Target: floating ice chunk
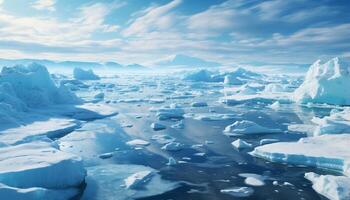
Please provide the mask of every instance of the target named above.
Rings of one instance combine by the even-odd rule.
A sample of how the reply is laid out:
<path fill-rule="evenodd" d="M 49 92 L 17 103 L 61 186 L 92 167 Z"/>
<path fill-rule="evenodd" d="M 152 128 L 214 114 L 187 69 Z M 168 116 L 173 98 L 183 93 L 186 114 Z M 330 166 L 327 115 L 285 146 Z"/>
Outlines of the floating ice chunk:
<path fill-rule="evenodd" d="M 281 106 L 279 101 L 275 101 L 274 103 L 268 106 L 270 108 L 276 110 L 278 110 Z"/>
<path fill-rule="evenodd" d="M 209 105 L 205 102 L 194 102 L 190 105 L 193 107 L 205 107 Z"/>
<path fill-rule="evenodd" d="M 178 151 L 183 149 L 184 147 L 184 145 L 180 143 L 176 142 L 172 142 L 165 144 L 162 148 L 163 150 L 172 151 Z"/>
<path fill-rule="evenodd" d="M 252 188 L 248 187 L 235 187 L 231 188 L 225 189 L 220 190 L 221 193 L 230 195 L 236 197 L 247 197 L 251 196 L 254 192 L 254 190 Z"/>
<path fill-rule="evenodd" d="M 308 166 L 322 168 L 343 173 L 350 176 L 350 134 L 340 134 L 338 135 L 325 135 L 306 138 L 302 138 L 297 142 L 280 142 L 257 147 L 255 149 L 252 153 L 252 155 L 266 159 L 275 162 L 287 163 L 291 164 Z"/>
<path fill-rule="evenodd" d="M 80 198 L 83 200 L 115 200 L 116 198 L 119 200 L 126 200 L 135 199 L 157 195 L 174 189 L 179 186 L 177 182 L 174 183 L 161 179 L 160 175 L 153 169 L 145 166 L 139 165 L 125 165 L 107 164 L 96 166 L 87 168 L 86 187 L 83 196 Z M 136 173 L 150 170 L 153 175 L 145 184 L 140 183 L 141 188 L 131 189 L 127 189 L 121 185 L 125 185 L 125 180 Z"/>
<path fill-rule="evenodd" d="M 124 181 L 126 188 L 131 189 L 137 189 L 142 187 L 150 181 L 150 180 L 154 175 L 154 171 L 141 171 L 136 173 L 135 173 L 130 176 L 124 180 Z"/>
<path fill-rule="evenodd" d="M 157 143 L 161 144 L 165 144 L 175 141 L 175 138 L 172 137 L 168 135 L 153 135 L 151 139 L 156 141 Z"/>
<path fill-rule="evenodd" d="M 265 181 L 265 177 L 257 174 L 247 173 L 240 173 L 242 174 L 238 174 L 240 175 L 238 176 L 245 177 L 245 184 L 253 186 L 264 186 L 265 184 L 264 179 Z"/>
<path fill-rule="evenodd" d="M 305 174 L 305 178 L 309 180 L 313 183 L 313 186 L 312 186 L 315 191 L 331 200 L 346 200 L 350 199 L 350 178 L 348 177 L 343 176 L 323 175 L 319 175 L 312 172 Z"/>
<path fill-rule="evenodd" d="M 302 103 L 306 103 L 310 102 L 315 103 L 323 103 L 339 105 L 350 105 L 350 94 L 348 91 L 348 87 L 350 84 L 350 69 L 349 65 L 342 62 L 337 58 L 334 58 L 323 64 L 319 60 L 312 64 L 307 73 L 304 81 L 298 89 L 294 93 L 293 97 L 295 101 Z"/>
<path fill-rule="evenodd" d="M 78 189 L 73 188 L 65 189 L 48 189 L 39 187 L 21 188 L 11 187 L 4 184 L 0 183 L 0 195 L 1 199 L 16 200 L 35 200 L 39 199 L 52 200 L 64 200 L 71 199 L 76 196 L 79 192 Z"/>
<path fill-rule="evenodd" d="M 264 139 L 260 140 L 260 145 L 271 144 L 272 143 L 279 142 L 279 140 L 277 139 Z"/>
<path fill-rule="evenodd" d="M 282 131 L 278 129 L 272 129 L 261 126 L 251 121 L 245 120 L 241 120 L 243 121 L 237 121 L 234 123 L 226 127 L 224 131 L 223 131 L 225 135 L 234 136 L 238 135 L 251 134 L 262 134 L 277 133 Z"/>
<path fill-rule="evenodd" d="M 231 143 L 235 148 L 240 149 L 251 148 L 252 146 L 252 144 L 250 144 L 241 139 L 238 139 L 236 140 Z"/>
<path fill-rule="evenodd" d="M 340 112 L 334 112 L 336 111 L 331 112 L 330 116 L 327 116 L 323 118 L 319 118 L 315 117 L 311 121 L 318 125 L 317 126 L 314 132 L 315 136 L 319 135 L 328 134 L 333 134 L 350 133 L 350 109 L 348 108 L 347 108 Z"/>
<path fill-rule="evenodd" d="M 237 118 L 237 115 L 229 114 L 210 113 L 205 113 L 203 114 L 195 114 L 193 117 L 193 119 L 197 120 L 206 121 L 221 121 L 226 120 L 233 119 Z"/>
<path fill-rule="evenodd" d="M 92 70 L 93 69 L 86 70 L 79 68 L 74 68 L 73 73 L 74 78 L 80 80 L 99 80 L 100 78 L 95 74 L 94 73 Z"/>
<path fill-rule="evenodd" d="M 165 165 L 172 166 L 177 164 L 177 161 L 172 157 L 171 157 L 168 159 L 168 163 Z"/>
<path fill-rule="evenodd" d="M 151 126 L 152 129 L 156 131 L 162 130 L 166 129 L 166 126 L 162 124 L 158 123 L 152 123 Z"/>
<path fill-rule="evenodd" d="M 156 116 L 157 116 L 159 120 L 177 119 L 182 119 L 184 114 L 184 110 L 181 108 L 177 107 L 175 105 L 168 107 L 164 107 L 157 110 Z"/>
<path fill-rule="evenodd" d="M 310 135 L 314 133 L 316 126 L 311 124 L 292 124 L 288 125 L 288 130 L 291 131 L 297 132 L 310 134 Z"/>
<path fill-rule="evenodd" d="M 139 139 L 136 139 L 129 141 L 125 144 L 132 146 L 148 146 L 150 143 L 147 141 Z"/>
<path fill-rule="evenodd" d="M 100 153 L 99 158 L 103 159 L 107 159 L 113 157 L 114 153 L 113 152 L 109 152 L 107 153 L 101 154 Z"/>
<path fill-rule="evenodd" d="M 57 149 L 57 146 L 47 142 L 35 142 L 0 148 L 0 158 L 1 162 L 0 169 L 0 182 L 13 187 L 25 188 L 34 187 L 59 188 L 66 188 L 79 186 L 84 180 L 86 173 L 85 169 L 83 167 L 82 159 L 72 154 L 61 151 Z"/>
<path fill-rule="evenodd" d="M 89 120 L 99 119 L 116 115 L 118 114 L 118 112 L 116 108 L 107 104 L 101 103 L 84 103 L 86 104 L 79 105 L 74 108 L 76 109 L 71 110 L 69 114 L 72 118 L 82 120 L 91 121 Z M 63 114 L 66 114 L 66 109 Z"/>
<path fill-rule="evenodd" d="M 183 120 L 179 121 L 178 123 L 171 125 L 171 128 L 178 129 L 183 129 L 185 126 Z"/>

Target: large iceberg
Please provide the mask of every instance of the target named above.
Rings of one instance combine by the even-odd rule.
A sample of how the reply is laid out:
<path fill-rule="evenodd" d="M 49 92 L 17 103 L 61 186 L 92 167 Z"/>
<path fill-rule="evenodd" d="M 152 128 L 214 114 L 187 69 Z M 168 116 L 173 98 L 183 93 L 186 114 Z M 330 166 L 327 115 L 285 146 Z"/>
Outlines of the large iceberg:
<path fill-rule="evenodd" d="M 295 101 L 302 103 L 323 103 L 339 105 L 350 105 L 350 94 L 348 90 L 348 86 L 350 85 L 350 66 L 336 58 L 334 58 L 325 63 L 321 63 L 320 59 L 313 63 L 307 73 L 304 81 L 298 89 L 294 92 L 293 97 Z"/>
<path fill-rule="evenodd" d="M 9 105 L 16 110 L 21 111 L 25 111 L 29 107 L 34 108 L 56 104 L 74 104 L 79 103 L 82 101 L 68 90 L 64 85 L 56 86 L 51 77 L 45 66 L 33 63 L 27 66 L 19 65 L 12 67 L 3 67 L 0 76 L 0 103 L 8 104 Z"/>

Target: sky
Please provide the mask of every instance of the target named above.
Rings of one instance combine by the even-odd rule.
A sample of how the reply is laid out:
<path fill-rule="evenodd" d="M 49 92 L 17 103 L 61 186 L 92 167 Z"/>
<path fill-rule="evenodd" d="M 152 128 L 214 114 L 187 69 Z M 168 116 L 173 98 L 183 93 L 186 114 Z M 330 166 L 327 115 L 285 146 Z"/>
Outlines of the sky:
<path fill-rule="evenodd" d="M 99 61 L 113 61 L 126 64 L 135 63 L 150 65 L 178 54 L 187 55 L 221 63 L 225 65 L 230 65 L 234 63 L 309 63 L 319 59 L 327 59 L 333 57 L 350 57 L 350 1 L 346 0 L 187 0 L 32 0 L 0 0 L 0 58 L 14 59 L 21 58 L 30 58 L 60 60 Z"/>

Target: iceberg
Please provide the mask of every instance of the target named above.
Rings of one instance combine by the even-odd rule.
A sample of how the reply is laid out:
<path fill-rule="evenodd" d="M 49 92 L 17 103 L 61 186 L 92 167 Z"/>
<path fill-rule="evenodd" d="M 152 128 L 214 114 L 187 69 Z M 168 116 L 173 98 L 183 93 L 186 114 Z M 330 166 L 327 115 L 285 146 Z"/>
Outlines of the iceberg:
<path fill-rule="evenodd" d="M 334 58 L 323 64 L 319 59 L 313 64 L 312 64 L 307 73 L 304 81 L 299 88 L 294 91 L 293 97 L 296 102 L 303 103 L 324 103 L 338 105 L 350 105 L 350 94 L 348 91 L 348 87 L 350 84 L 350 66 L 347 64 L 339 60 L 339 58 Z"/>
<path fill-rule="evenodd" d="M 156 131 L 162 130 L 166 129 L 166 126 L 162 124 L 156 123 L 152 123 L 151 126 L 152 129 Z"/>
<path fill-rule="evenodd" d="M 282 131 L 279 129 L 273 129 L 265 127 L 259 125 L 254 122 L 246 120 L 241 120 L 243 121 L 237 121 L 234 123 L 226 127 L 223 132 L 225 135 L 232 136 L 242 135 L 251 134 L 264 134 L 277 133 Z"/>
<path fill-rule="evenodd" d="M 91 69 L 87 70 L 85 70 L 81 68 L 74 68 L 73 73 L 74 78 L 78 80 L 97 80 L 101 79 L 95 74 L 94 73 Z"/>
<path fill-rule="evenodd" d="M 245 141 L 241 139 L 238 139 L 236 140 L 231 143 L 236 149 L 240 149 L 251 148 L 252 146 L 252 144 L 250 144 Z"/>
<path fill-rule="evenodd" d="M 17 111 L 25 111 L 29 108 L 39 108 L 51 105 L 60 104 L 76 104 L 81 103 L 81 100 L 68 90 L 64 85 L 56 86 L 51 77 L 45 66 L 33 63 L 33 64 L 27 66 L 19 65 L 12 67 L 3 67 L 0 76 L 0 98 L 2 103 L 7 104 Z"/>
<path fill-rule="evenodd" d="M 319 175 L 315 173 L 311 172 L 305 174 L 305 178 L 309 180 L 313 183 L 313 186 L 312 186 L 315 191 L 331 200 L 346 200 L 350 199 L 350 178 L 343 176 L 323 175 Z"/>
<path fill-rule="evenodd" d="M 131 189 L 136 189 L 141 187 L 149 181 L 153 177 L 155 172 L 151 171 L 142 171 L 135 173 L 125 179 L 124 181 L 126 188 Z"/>

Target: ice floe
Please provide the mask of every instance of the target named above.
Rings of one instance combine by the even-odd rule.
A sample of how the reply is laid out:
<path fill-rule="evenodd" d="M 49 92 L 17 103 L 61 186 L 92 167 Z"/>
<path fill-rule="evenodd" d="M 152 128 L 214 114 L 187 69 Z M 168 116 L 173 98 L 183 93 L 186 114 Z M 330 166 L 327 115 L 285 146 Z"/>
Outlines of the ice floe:
<path fill-rule="evenodd" d="M 253 188 L 249 187 L 231 187 L 233 188 L 221 189 L 220 191 L 221 193 L 230 195 L 236 197 L 247 197 L 251 196 L 254 192 Z"/>
<path fill-rule="evenodd" d="M 136 139 L 129 141 L 125 144 L 132 146 L 148 146 L 150 143 L 147 141 L 139 139 Z"/>
<path fill-rule="evenodd" d="M 184 145 L 178 142 L 172 142 L 165 144 L 162 148 L 163 150 L 172 151 L 178 151 L 183 149 L 184 147 Z"/>
<path fill-rule="evenodd" d="M 153 130 L 157 131 L 166 129 L 166 126 L 162 124 L 154 122 L 155 123 L 153 123 L 150 125 Z"/>
<path fill-rule="evenodd" d="M 325 175 L 319 175 L 315 173 L 311 172 L 305 174 L 305 178 L 309 180 L 313 183 L 313 186 L 312 186 L 315 191 L 331 200 L 346 200 L 350 199 L 350 178 L 348 177 L 343 176 Z"/>
<path fill-rule="evenodd" d="M 145 185 L 153 177 L 155 172 L 154 171 L 150 171 L 146 170 L 148 171 L 143 171 L 137 172 L 133 174 L 125 179 L 124 180 L 124 181 L 126 188 L 131 189 L 136 189 L 141 187 Z"/>
<path fill-rule="evenodd" d="M 302 165 L 322 168 L 326 169 L 340 172 L 346 175 L 350 175 L 350 149 L 348 148 L 350 145 L 350 134 L 341 134 L 337 135 L 324 135 L 312 137 L 304 138 L 301 139 L 297 142 L 280 142 L 256 147 L 252 154 L 252 155 L 266 159 L 275 162 L 286 163 L 298 165 Z"/>
<path fill-rule="evenodd" d="M 282 131 L 278 129 L 273 129 L 265 127 L 262 126 L 257 124 L 254 122 L 246 120 L 241 120 L 243 121 L 237 121 L 234 123 L 226 127 L 224 131 L 223 131 L 225 135 L 232 136 L 242 135 L 251 134 L 264 134 L 277 133 Z"/>

